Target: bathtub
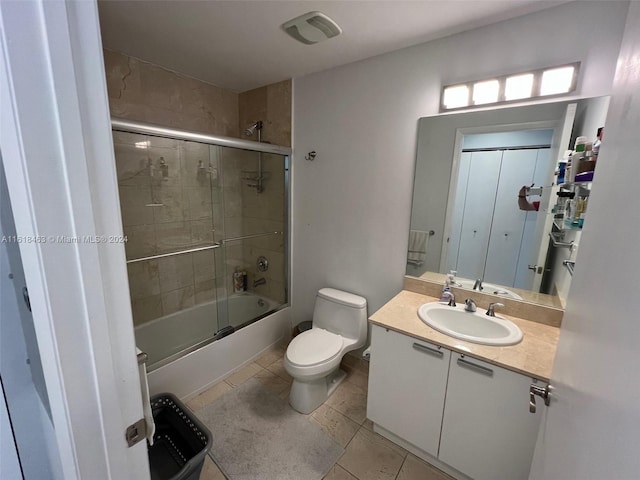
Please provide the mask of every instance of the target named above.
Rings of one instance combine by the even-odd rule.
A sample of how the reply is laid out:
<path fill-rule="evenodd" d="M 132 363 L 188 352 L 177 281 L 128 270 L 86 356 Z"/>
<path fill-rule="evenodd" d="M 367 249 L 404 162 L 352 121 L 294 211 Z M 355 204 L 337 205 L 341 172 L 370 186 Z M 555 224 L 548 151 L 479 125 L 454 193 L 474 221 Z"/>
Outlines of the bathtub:
<path fill-rule="evenodd" d="M 152 320 L 135 328 L 136 345 L 148 354 L 147 367 L 148 371 L 152 371 L 175 360 L 212 342 L 216 332 L 228 325 L 238 329 L 275 310 L 278 305 L 274 302 L 265 298 L 249 293 L 233 294 L 226 299 L 199 304 L 184 310 Z"/>

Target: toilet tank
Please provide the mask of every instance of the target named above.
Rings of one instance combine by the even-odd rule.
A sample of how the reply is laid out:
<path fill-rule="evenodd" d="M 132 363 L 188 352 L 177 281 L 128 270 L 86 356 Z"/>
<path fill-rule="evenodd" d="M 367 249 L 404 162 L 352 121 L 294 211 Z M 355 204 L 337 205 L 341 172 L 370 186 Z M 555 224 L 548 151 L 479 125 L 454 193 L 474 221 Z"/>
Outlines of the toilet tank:
<path fill-rule="evenodd" d="M 325 329 L 329 331 L 357 341 L 358 346 L 362 346 L 366 340 L 367 334 L 367 301 L 363 297 L 346 292 L 330 288 L 324 288 L 318 291 L 316 299 L 313 318 L 313 326 Z"/>

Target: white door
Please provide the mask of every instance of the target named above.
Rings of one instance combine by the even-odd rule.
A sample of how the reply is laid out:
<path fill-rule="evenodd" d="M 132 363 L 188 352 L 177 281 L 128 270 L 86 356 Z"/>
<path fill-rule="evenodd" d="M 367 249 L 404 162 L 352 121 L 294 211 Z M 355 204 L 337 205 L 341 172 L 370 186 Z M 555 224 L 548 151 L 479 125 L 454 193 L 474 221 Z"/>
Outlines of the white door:
<path fill-rule="evenodd" d="M 2 100 L 0 147 L 31 305 L 57 448 L 64 479 L 149 479 L 148 462 L 145 441 L 127 449 L 125 428 L 142 418 L 142 405 L 129 298 L 122 233 L 97 7 L 96 2 L 54 2 L 35 0 L 27 2 L 0 2 L 0 96 Z"/>
<path fill-rule="evenodd" d="M 605 139 L 601 149 L 589 204 L 589 221 L 585 223 L 572 284 L 568 299 L 551 381 L 554 388 L 551 404 L 539 433 L 530 480 L 629 480 L 639 478 L 640 466 L 639 444 L 640 404 L 640 356 L 638 345 L 640 326 L 638 319 L 638 273 L 640 269 L 640 229 L 637 221 L 640 208 L 640 196 L 634 194 L 636 181 L 632 173 L 637 170 L 638 156 L 630 153 L 636 151 L 640 126 L 640 2 L 631 2 L 617 66 L 612 98 L 605 129 Z"/>
<path fill-rule="evenodd" d="M 490 234 L 496 192 L 500 170 L 501 157 L 502 151 L 489 151 L 487 152 L 474 152 L 471 157 L 467 187 L 456 268 L 459 276 L 472 279 L 482 278 L 485 266 L 487 248 Z"/>
<path fill-rule="evenodd" d="M 525 211 L 524 230 L 518 258 L 515 280 L 513 286 L 522 289 L 531 290 L 536 277 L 538 277 L 538 283 L 543 275 L 534 267 L 535 263 L 531 261 L 534 256 L 536 260 L 539 251 L 540 239 L 536 229 L 539 217 L 545 217 L 547 214 L 547 209 L 541 200 L 540 206 L 538 211 Z M 554 166 L 551 155 L 550 149 L 539 149 L 537 152 L 536 164 L 533 176 L 532 183 L 539 187 L 543 187 L 543 195 L 552 189 L 551 186 L 553 178 Z"/>
<path fill-rule="evenodd" d="M 503 153 L 497 190 L 486 263 L 483 277 L 486 282 L 496 283 L 500 285 L 513 286 L 515 277 L 519 251 L 522 243 L 526 216 L 526 212 L 519 209 L 517 201 L 518 192 L 522 185 L 531 185 L 534 174 L 538 150 L 528 149 L 506 150 Z"/>
<path fill-rule="evenodd" d="M 469 176 L 469 171 L 472 152 L 462 152 L 460 156 L 458 178 L 455 190 L 454 203 L 454 207 L 451 216 L 451 233 L 447 239 L 448 245 L 446 245 L 447 253 L 447 271 L 456 270 L 464 211 L 467 192 L 467 187 Z"/>

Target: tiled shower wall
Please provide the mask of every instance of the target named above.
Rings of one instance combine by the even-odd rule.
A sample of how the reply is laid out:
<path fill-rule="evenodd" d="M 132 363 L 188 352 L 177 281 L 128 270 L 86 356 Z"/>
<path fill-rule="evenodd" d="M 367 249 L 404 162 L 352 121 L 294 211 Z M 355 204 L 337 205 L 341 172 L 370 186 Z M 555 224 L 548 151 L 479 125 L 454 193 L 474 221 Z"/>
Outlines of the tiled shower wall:
<path fill-rule="evenodd" d="M 113 134 L 124 232 L 127 236 L 126 251 L 127 261 L 207 245 L 213 243 L 213 208 L 220 201 L 215 174 L 217 167 L 216 150 L 200 144 L 119 132 Z M 134 323 L 139 324 L 215 298 L 215 275 L 213 251 L 203 251 L 128 264 Z"/>
<path fill-rule="evenodd" d="M 213 225 L 213 219 L 220 209 L 224 190 L 226 238 L 265 231 L 284 232 L 284 196 L 282 162 L 280 157 L 263 154 L 264 170 L 268 176 L 263 194 L 246 185 L 252 182 L 243 178 L 257 170 L 257 153 L 231 149 L 218 149 L 193 143 L 115 133 L 115 142 L 124 230 L 128 237 L 127 260 L 213 242 L 211 231 L 216 228 L 221 232 L 222 225 Z M 104 54 L 110 106 L 112 116 L 199 132 L 244 138 L 244 128 L 257 120 L 264 121 L 262 141 L 287 146 L 291 146 L 291 84 L 289 80 L 238 94 L 171 71 L 156 65 L 105 49 Z M 213 250 L 129 264 L 129 278 L 135 324 L 140 324 L 214 298 L 225 286 L 231 291 L 231 273 L 237 265 L 249 273 L 249 290 L 253 290 L 253 280 L 264 276 L 268 283 L 254 288 L 257 293 L 284 303 L 284 236 L 277 235 L 229 243 L 226 250 L 227 276 L 222 268 L 215 269 Z M 213 180 L 216 187 L 212 190 L 197 162 L 219 161 L 208 156 L 225 155 L 227 174 Z M 270 264 L 269 271 L 257 275 L 256 261 L 259 254 L 268 257 Z M 161 175 L 161 157 L 168 168 L 168 176 L 156 185 L 160 178 L 151 174 Z M 143 156 L 135 142 L 151 141 L 148 149 Z M 150 174 L 148 179 L 139 173 L 132 178 L 127 178 L 141 170 Z M 164 207 L 144 207 L 153 202 L 162 203 Z"/>

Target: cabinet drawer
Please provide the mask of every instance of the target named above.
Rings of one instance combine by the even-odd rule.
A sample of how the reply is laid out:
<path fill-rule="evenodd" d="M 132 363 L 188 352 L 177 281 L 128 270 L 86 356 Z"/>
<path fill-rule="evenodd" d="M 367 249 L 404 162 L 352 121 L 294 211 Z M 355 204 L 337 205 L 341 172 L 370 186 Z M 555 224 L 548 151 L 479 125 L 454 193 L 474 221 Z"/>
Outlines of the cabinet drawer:
<path fill-rule="evenodd" d="M 367 414 L 372 421 L 433 456 L 437 455 L 444 404 L 447 377 L 451 352 L 445 348 L 385 329 L 374 325 L 372 329 L 372 347 L 369 383 Z"/>

